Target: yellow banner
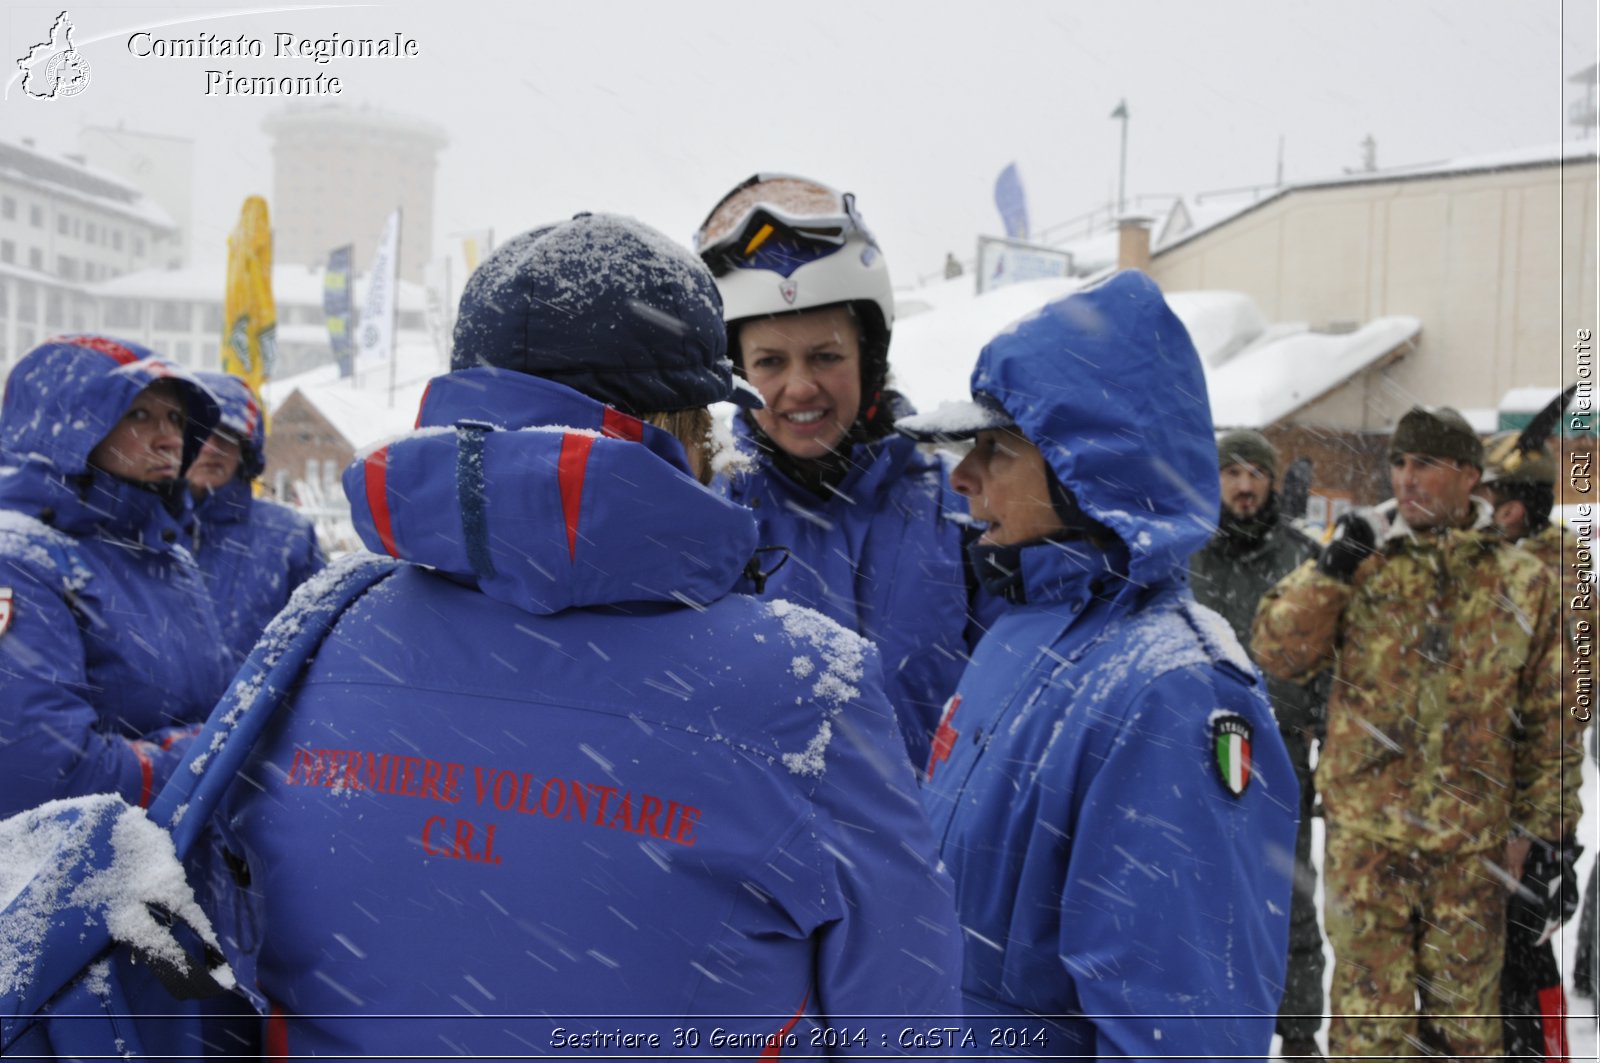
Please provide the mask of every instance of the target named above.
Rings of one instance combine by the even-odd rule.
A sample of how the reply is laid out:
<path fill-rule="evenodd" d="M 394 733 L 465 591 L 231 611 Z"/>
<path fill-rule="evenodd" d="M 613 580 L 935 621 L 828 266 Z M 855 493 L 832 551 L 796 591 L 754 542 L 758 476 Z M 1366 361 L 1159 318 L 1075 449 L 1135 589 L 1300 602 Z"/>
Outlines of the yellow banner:
<path fill-rule="evenodd" d="M 271 235 L 267 204 L 261 196 L 251 196 L 244 201 L 239 220 L 228 240 L 229 249 L 224 306 L 224 332 L 221 345 L 221 366 L 224 371 L 244 378 L 258 396 L 274 368 L 276 360 L 275 335 L 276 316 L 271 279 L 272 262 Z"/>

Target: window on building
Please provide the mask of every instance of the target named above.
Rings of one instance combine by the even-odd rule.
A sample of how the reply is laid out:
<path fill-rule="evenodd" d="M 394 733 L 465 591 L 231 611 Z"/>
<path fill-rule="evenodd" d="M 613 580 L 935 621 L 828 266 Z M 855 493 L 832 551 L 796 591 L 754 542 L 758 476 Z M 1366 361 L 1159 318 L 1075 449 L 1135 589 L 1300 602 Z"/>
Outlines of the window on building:
<path fill-rule="evenodd" d="M 94 328 L 94 304 L 91 299 L 84 297 L 76 297 L 71 300 L 71 328 L 76 331 L 88 331 Z"/>
<path fill-rule="evenodd" d="M 0 217 L 7 219 L 13 219 L 16 215 L 16 201 L 11 195 L 0 197 Z"/>
<path fill-rule="evenodd" d="M 66 325 L 65 305 L 63 295 L 59 289 L 50 288 L 45 290 L 45 307 L 43 323 L 47 329 L 54 329 Z"/>
<path fill-rule="evenodd" d="M 44 212 L 41 206 L 36 204 L 30 205 L 29 214 L 30 225 L 39 228 L 43 228 L 45 224 Z"/>
<path fill-rule="evenodd" d="M 220 334 L 223 328 L 223 308 L 221 303 L 211 302 L 201 304 L 202 331 L 213 334 Z"/>
<path fill-rule="evenodd" d="M 0 262 L 11 263 L 15 262 L 16 248 L 13 240 L 0 240 Z"/>
<path fill-rule="evenodd" d="M 135 234 L 132 238 L 132 251 L 135 256 L 143 256 L 145 253 L 145 245 L 143 237 Z"/>
<path fill-rule="evenodd" d="M 71 229 L 72 235 L 76 237 L 81 235 L 82 227 L 81 219 L 74 216 L 71 220 Z"/>
<path fill-rule="evenodd" d="M 10 284 L 3 279 L 0 279 L 0 321 L 9 317 L 10 303 Z M 4 330 L 0 328 L 0 335 L 3 335 Z"/>
<path fill-rule="evenodd" d="M 42 273 L 44 269 L 44 255 L 42 249 L 38 248 L 30 248 L 28 260 L 29 267 Z"/>
<path fill-rule="evenodd" d="M 172 352 L 174 357 L 181 365 L 188 366 L 191 364 L 192 345 L 190 341 L 177 341 L 172 344 Z"/>
<path fill-rule="evenodd" d="M 36 286 L 26 281 L 19 281 L 16 288 L 17 302 L 17 321 L 34 323 L 37 319 L 36 296 Z M 26 350 L 31 344 L 23 344 L 19 337 L 19 347 Z"/>
<path fill-rule="evenodd" d="M 154 304 L 153 326 L 158 330 L 180 332 L 188 332 L 191 326 L 190 303 L 161 301 Z"/>
<path fill-rule="evenodd" d="M 69 231 L 70 221 L 67 215 L 63 214 L 57 214 L 57 225 L 58 233 L 65 236 Z"/>
<path fill-rule="evenodd" d="M 79 275 L 79 263 L 71 257 L 62 255 L 57 257 L 56 272 L 59 277 L 68 280 L 77 280 Z"/>
<path fill-rule="evenodd" d="M 110 299 L 104 303 L 104 317 L 106 328 L 137 329 L 142 323 L 142 304 L 135 300 L 121 299 Z"/>
<path fill-rule="evenodd" d="M 17 330 L 17 350 L 25 352 L 30 350 L 35 346 L 36 340 L 36 334 L 33 329 L 19 327 Z"/>
<path fill-rule="evenodd" d="M 98 234 L 97 225 L 92 221 L 85 224 L 85 240 L 90 243 L 98 242 Z"/>
<path fill-rule="evenodd" d="M 117 251 L 121 251 L 123 244 L 123 235 L 121 230 L 114 228 L 110 230 L 111 244 L 112 248 Z"/>

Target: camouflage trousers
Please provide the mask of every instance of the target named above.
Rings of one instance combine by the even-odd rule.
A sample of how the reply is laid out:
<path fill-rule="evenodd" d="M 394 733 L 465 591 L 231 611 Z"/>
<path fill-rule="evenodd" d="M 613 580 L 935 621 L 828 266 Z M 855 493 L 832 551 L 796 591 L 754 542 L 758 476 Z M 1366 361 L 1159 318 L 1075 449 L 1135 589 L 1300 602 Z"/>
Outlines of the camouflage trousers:
<path fill-rule="evenodd" d="M 1325 857 L 1326 930 L 1334 951 L 1329 1047 L 1331 1056 L 1384 1059 L 1410 1056 L 1501 1057 L 1504 1031 L 1499 1014 L 1499 992 L 1505 933 L 1506 887 L 1485 865 L 1494 854 L 1420 853 L 1360 837 L 1328 823 Z"/>

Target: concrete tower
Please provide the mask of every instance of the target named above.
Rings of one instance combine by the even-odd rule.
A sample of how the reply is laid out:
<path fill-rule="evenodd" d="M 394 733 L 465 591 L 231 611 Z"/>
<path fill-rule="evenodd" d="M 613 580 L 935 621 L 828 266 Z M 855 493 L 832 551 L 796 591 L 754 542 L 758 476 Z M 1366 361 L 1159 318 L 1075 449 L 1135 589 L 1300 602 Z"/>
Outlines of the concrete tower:
<path fill-rule="evenodd" d="M 397 206 L 402 209 L 400 277 L 419 283 L 424 265 L 430 259 L 437 154 L 449 141 L 443 130 L 431 123 L 372 108 L 328 105 L 291 108 L 268 117 L 262 126 L 272 139 L 273 193 L 269 201 L 274 237 L 274 261 L 280 264 L 323 264 L 331 248 L 354 243 L 356 271 L 365 272 L 388 214 Z"/>

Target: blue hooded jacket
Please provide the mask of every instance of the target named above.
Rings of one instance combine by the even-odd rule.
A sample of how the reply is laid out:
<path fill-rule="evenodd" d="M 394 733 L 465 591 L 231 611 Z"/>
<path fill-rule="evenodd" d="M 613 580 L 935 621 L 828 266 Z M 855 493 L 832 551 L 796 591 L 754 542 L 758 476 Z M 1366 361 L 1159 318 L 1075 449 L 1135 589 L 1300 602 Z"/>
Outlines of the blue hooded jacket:
<path fill-rule="evenodd" d="M 919 768 L 925 764 L 941 707 L 954 689 L 977 633 L 969 614 L 969 591 L 963 559 L 964 502 L 952 490 L 940 459 L 920 452 L 911 440 L 897 435 L 853 446 L 851 467 L 826 501 L 791 479 L 760 453 L 743 416 L 733 422 L 741 449 L 753 458 L 754 468 L 727 483 L 728 497 L 755 510 L 762 545 L 787 548 L 788 557 L 765 582 L 762 597 L 799 602 L 873 641 L 884 663 L 887 693 L 896 710 L 911 763 Z M 763 554 L 762 568 L 772 568 L 777 559 Z"/>
<path fill-rule="evenodd" d="M 229 857 L 212 870 L 219 933 L 242 982 L 268 1016 L 268 1049 L 296 1054 L 438 1055 L 608 1054 L 656 1034 L 656 1053 L 752 1057 L 776 1037 L 784 1058 L 883 1049 L 873 1020 L 833 1016 L 953 1014 L 961 949 L 948 879 L 933 869 L 932 843 L 869 644 L 808 609 L 729 594 L 757 544 L 753 516 L 695 482 L 676 438 L 554 381 L 482 366 L 436 378 L 424 398 L 417 430 L 356 461 L 344 476 L 357 528 L 367 545 L 408 562 L 343 614 L 230 793 L 216 841 Z"/>
<path fill-rule="evenodd" d="M 182 466 L 187 468 L 218 416 L 209 392 L 177 367 L 136 344 L 98 336 L 72 336 L 48 341 L 25 356 L 10 373 L 0 411 L 0 760 L 0 816 L 56 799 L 109 791 L 145 806 L 183 752 L 181 739 L 204 719 L 232 674 L 209 598 L 187 548 L 188 495 L 180 480 L 161 492 L 90 467 L 90 451 L 113 429 L 137 394 L 156 380 L 175 379 L 185 387 L 189 413 Z"/>
<path fill-rule="evenodd" d="M 995 338 L 982 352 L 972 379 L 973 397 L 1004 408 L 1089 516 L 1114 530 L 1118 541 L 1097 546 L 1084 539 L 1031 544 L 1020 551 L 1022 596 L 983 637 L 938 730 L 923 793 L 945 866 L 953 875 L 967 943 L 963 987 L 969 1015 L 1028 1012 L 1049 1016 L 1049 1037 L 1019 1048 L 1086 1058 L 1262 1058 L 1269 1049 L 1283 980 L 1298 793 L 1297 782 L 1252 665 L 1221 618 L 1195 604 L 1185 579 L 1188 556 L 1205 542 L 1218 505 L 1214 444 L 1200 363 L 1186 332 L 1147 276 L 1126 271 L 1095 288 L 1062 299 Z"/>
<path fill-rule="evenodd" d="M 252 483 L 265 469 L 265 424 L 258 405 L 245 382 L 229 374 L 205 372 L 195 374 L 219 400 L 222 426 L 242 440 L 239 475 L 195 501 L 194 555 L 205 577 L 224 638 L 237 668 L 249 653 L 259 636 L 301 584 L 325 565 L 310 520 L 286 506 L 253 496 Z"/>

